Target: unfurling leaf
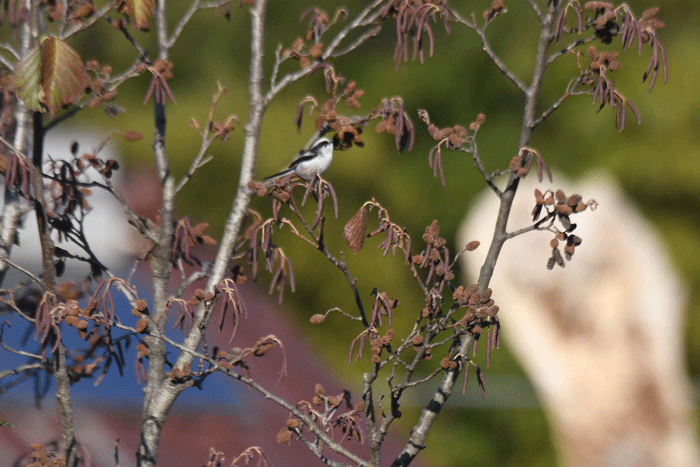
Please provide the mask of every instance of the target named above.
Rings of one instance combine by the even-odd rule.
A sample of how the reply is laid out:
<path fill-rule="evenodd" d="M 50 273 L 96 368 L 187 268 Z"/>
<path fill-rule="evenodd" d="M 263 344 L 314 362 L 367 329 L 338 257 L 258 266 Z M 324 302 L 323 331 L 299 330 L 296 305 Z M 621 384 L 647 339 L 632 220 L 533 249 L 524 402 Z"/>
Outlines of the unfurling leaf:
<path fill-rule="evenodd" d="M 364 240 L 366 233 L 366 227 L 367 215 L 364 205 L 345 225 L 342 236 L 346 239 L 350 248 L 356 253 L 362 249 Z"/>
<path fill-rule="evenodd" d="M 40 49 L 33 51 L 18 65 L 15 75 L 15 84 L 20 90 L 18 94 L 27 105 L 34 110 L 42 110 L 42 103 L 49 112 L 53 116 L 60 107 L 76 102 L 90 86 L 91 80 L 78 53 L 61 40 L 52 36 L 42 42 Z"/>
<path fill-rule="evenodd" d="M 39 98 L 40 93 L 41 65 L 39 50 L 38 47 L 25 57 L 22 61 L 18 63 L 15 71 L 14 82 L 17 89 L 17 94 L 27 107 L 35 111 L 42 110 L 41 102 Z"/>

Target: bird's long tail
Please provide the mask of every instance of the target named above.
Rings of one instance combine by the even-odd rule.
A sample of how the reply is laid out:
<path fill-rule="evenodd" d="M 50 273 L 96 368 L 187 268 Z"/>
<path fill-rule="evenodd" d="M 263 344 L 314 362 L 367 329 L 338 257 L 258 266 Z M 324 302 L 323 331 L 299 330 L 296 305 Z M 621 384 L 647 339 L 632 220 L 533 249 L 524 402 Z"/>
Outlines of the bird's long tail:
<path fill-rule="evenodd" d="M 271 176 L 267 177 L 262 180 L 263 186 L 268 187 L 274 184 L 276 180 L 285 177 L 294 172 L 294 170 L 290 168 L 287 169 Z"/>

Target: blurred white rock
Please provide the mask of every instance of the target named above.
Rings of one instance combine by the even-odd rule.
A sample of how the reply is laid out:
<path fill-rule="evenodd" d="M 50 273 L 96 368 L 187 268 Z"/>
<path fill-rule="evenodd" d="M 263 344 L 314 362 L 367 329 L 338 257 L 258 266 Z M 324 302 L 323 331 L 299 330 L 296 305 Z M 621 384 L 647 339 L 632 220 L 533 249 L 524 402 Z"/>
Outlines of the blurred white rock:
<path fill-rule="evenodd" d="M 129 225 L 122 208 L 112 195 L 99 188 L 92 188 L 92 194 L 87 198 L 92 210 L 86 215 L 84 224 L 86 237 L 96 257 L 113 272 L 122 269 L 132 260 L 137 250 L 135 239 L 135 229 Z M 70 147 L 73 142 L 79 143 L 78 156 L 87 153 L 91 153 L 100 146 L 105 132 L 91 128 L 75 128 L 67 127 L 48 132 L 45 143 L 44 162 L 49 156 L 55 160 L 67 160 L 72 158 Z M 10 260 L 38 274 L 41 270 L 41 252 L 35 215 L 31 211 L 25 218 L 24 224 L 19 231 L 20 245 L 13 247 Z M 122 162 L 111 141 L 97 155 L 102 159 L 113 159 L 119 162 L 121 169 L 114 172 L 111 181 L 118 190 L 123 190 L 125 185 Z M 67 259 L 65 276 L 73 278 L 85 277 L 89 272 L 88 263 Z M 82 250 L 66 242 L 59 242 L 58 235 L 53 235 L 55 245 L 77 255 L 86 256 Z M 89 170 L 91 181 L 102 181 L 101 177 L 93 170 Z M 0 196 L 0 210 L 4 211 L 4 201 Z"/>
<path fill-rule="evenodd" d="M 554 183 L 539 184 L 533 173 L 521 182 L 508 225 L 511 232 L 532 224 L 531 212 L 535 204 L 534 189 L 562 189 L 567 196 L 578 193 L 586 200 L 593 198 L 600 204 L 595 212 L 586 211 L 571 217 L 578 226 L 574 233 L 584 240 L 564 268 L 545 269 L 552 251 L 549 242 L 554 236 L 551 232 L 530 232 L 506 242 L 502 250 L 490 285 L 497 303 L 505 340 L 529 375 L 551 422 L 562 465 L 594 467 L 599 466 L 700 466 L 700 455 L 696 441 L 689 382 L 683 363 L 682 342 L 686 294 L 663 242 L 609 174 L 597 171 L 573 184 L 556 173 Z M 458 246 L 477 239 L 483 244 L 479 249 L 462 257 L 471 282 L 475 282 L 493 236 L 498 200 L 490 190 L 477 199 L 465 219 L 459 234 Z"/>

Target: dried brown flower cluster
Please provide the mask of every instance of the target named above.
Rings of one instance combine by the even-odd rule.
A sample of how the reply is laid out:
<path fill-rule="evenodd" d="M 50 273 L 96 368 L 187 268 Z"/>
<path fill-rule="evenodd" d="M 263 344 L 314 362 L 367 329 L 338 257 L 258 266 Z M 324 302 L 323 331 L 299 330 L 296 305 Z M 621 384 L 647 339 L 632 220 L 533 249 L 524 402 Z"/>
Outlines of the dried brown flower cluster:
<path fill-rule="evenodd" d="M 485 322 L 489 321 L 489 318 L 495 317 L 499 310 L 499 308 L 491 297 L 492 291 L 489 287 L 480 293 L 476 284 L 473 284 L 466 288 L 462 286 L 458 287 L 453 294 L 453 300 L 458 307 L 468 307 L 467 313 L 456 323 L 463 327 L 472 326 L 474 333 L 479 334 L 484 330 L 475 324 L 474 320 Z"/>
<path fill-rule="evenodd" d="M 264 357 L 272 348 L 277 347 L 282 351 L 281 367 L 278 374 L 279 376 L 278 385 L 287 374 L 287 359 L 285 350 L 281 341 L 275 335 L 268 335 L 257 340 L 253 346 L 248 348 L 231 347 L 228 351 L 214 347 L 212 352 L 213 358 L 217 365 L 226 370 L 239 369 L 248 379 L 252 376 L 249 364 L 246 359 L 251 356 L 256 357 Z M 234 318 L 235 327 L 241 315 L 236 314 Z M 211 372 L 211 369 L 203 372 L 198 373 L 197 376 L 205 375 Z M 235 331 L 229 340 L 232 341 L 235 335 Z"/>
<path fill-rule="evenodd" d="M 291 58 L 299 61 L 301 69 L 305 69 L 314 63 L 321 68 L 327 68 L 331 65 L 323 64 L 324 56 L 323 58 L 324 45 L 321 38 L 328 28 L 337 23 L 341 16 L 347 18 L 348 14 L 347 10 L 342 7 L 337 9 L 332 20 L 330 20 L 328 13 L 320 8 L 312 7 L 306 10 L 301 14 L 300 21 L 307 17 L 309 18 L 309 28 L 305 34 L 304 38 L 300 37 L 296 38 L 291 47 L 282 51 L 282 56 L 277 58 L 279 62 Z"/>
<path fill-rule="evenodd" d="M 192 252 L 193 247 L 201 245 L 207 245 L 211 246 L 216 245 L 216 240 L 205 233 L 209 226 L 209 224 L 205 222 L 192 226 L 189 218 L 185 217 L 175 223 L 175 237 L 172 244 L 171 259 L 174 268 L 178 268 L 180 260 L 191 266 L 201 266 L 201 262 Z"/>
<path fill-rule="evenodd" d="M 315 97 L 307 96 L 299 104 L 294 122 L 297 127 L 297 130 L 300 134 L 304 108 L 308 103 L 310 112 L 318 111 L 315 121 L 315 128 L 320 135 L 332 131 L 336 132 L 332 138 L 335 148 L 341 150 L 346 150 L 355 145 L 363 147 L 365 142 L 361 139 L 362 127 L 368 118 L 349 118 L 341 115 L 337 109 L 337 105 L 343 100 L 348 107 L 356 109 L 360 107 L 360 98 L 365 95 L 365 91 L 357 87 L 356 82 L 352 81 L 340 89 L 345 82 L 345 78 L 335 73 L 334 69 L 329 65 L 323 65 L 327 91 L 333 95 L 321 106 Z"/>
<path fill-rule="evenodd" d="M 390 249 L 395 256 L 397 249 L 404 251 L 406 263 L 410 263 L 410 258 L 411 240 L 404 228 L 392 222 L 389 217 L 388 211 L 373 199 L 372 201 L 366 202 L 350 220 L 346 224 L 343 230 L 343 237 L 348 243 L 348 245 L 356 254 L 362 249 L 365 237 L 370 238 L 375 236 L 383 232 L 387 232 L 387 238 L 379 244 L 379 248 L 383 250 L 383 255 L 386 256 Z M 378 208 L 379 226 L 373 231 L 367 234 L 367 211 L 370 211 L 374 208 Z"/>
<path fill-rule="evenodd" d="M 300 21 L 303 21 L 308 15 L 309 19 L 309 28 L 304 36 L 307 41 L 318 41 L 326 30 L 331 26 L 337 23 L 342 15 L 345 20 L 348 16 L 348 13 L 346 9 L 342 7 L 338 8 L 335 13 L 332 20 L 330 18 L 327 12 L 317 7 L 311 7 L 304 11 L 300 16 Z"/>
<path fill-rule="evenodd" d="M 291 58 L 299 61 L 302 69 L 306 68 L 313 62 L 311 60 L 320 59 L 323 51 L 323 43 L 319 42 L 313 44 L 307 47 L 304 40 L 300 37 L 295 40 L 290 49 L 286 49 L 283 53 L 282 58 Z"/>
<path fill-rule="evenodd" d="M 235 457 L 230 464 L 227 462 L 223 452 L 216 451 L 214 448 L 210 448 L 210 453 L 209 458 L 205 467 L 222 467 L 226 466 L 235 467 L 254 465 L 257 467 L 272 467 L 272 464 L 266 453 L 259 447 L 255 446 L 251 446 Z M 255 0 L 243 0 L 248 4 L 253 3 Z M 257 458 L 256 463 L 252 462 Z M 229 5 L 228 1 L 225 6 Z"/>
<path fill-rule="evenodd" d="M 115 86 L 104 87 L 105 83 L 109 82 L 112 71 L 112 67 L 108 65 L 101 66 L 96 60 L 88 60 L 85 66 L 86 71 L 91 72 L 95 75 L 90 85 L 91 90 L 93 95 L 88 102 L 87 106 L 93 108 L 102 104 L 106 114 L 112 118 L 116 118 L 119 114 L 124 112 L 123 108 L 117 104 L 109 103 L 115 100 L 118 94 Z"/>
<path fill-rule="evenodd" d="M 554 232 L 555 236 L 551 241 L 552 255 L 547 262 L 547 268 L 551 270 L 555 264 L 564 267 L 564 259 L 570 260 L 577 246 L 582 243 L 582 239 L 572 233 L 578 225 L 571 222 L 570 217 L 587 209 L 595 210 L 598 203 L 594 200 L 583 202 L 581 195 L 575 194 L 567 197 L 561 189 L 553 193 L 550 189 L 543 194 L 539 189 L 535 189 L 535 206 L 532 212 L 536 227 L 549 223 L 545 229 Z M 564 258 L 559 249 L 560 241 L 564 242 Z M 555 219 L 560 222 L 562 229 L 557 228 L 554 224 Z M 540 217 L 544 210 L 546 214 L 541 220 Z"/>
<path fill-rule="evenodd" d="M 153 78 L 144 99 L 144 103 L 145 105 L 153 94 L 155 104 L 165 105 L 168 98 L 175 104 L 177 104 L 175 98 L 166 80 L 173 78 L 173 73 L 172 71 L 174 64 L 164 59 L 158 59 L 152 66 L 148 67 L 148 71 L 152 72 Z"/>
<path fill-rule="evenodd" d="M 31 188 L 33 181 L 34 173 L 31 162 L 26 158 L 13 151 L 6 157 L 0 154 L 0 171 L 5 177 L 5 186 L 21 196 L 28 198 L 31 196 Z"/>
<path fill-rule="evenodd" d="M 275 221 L 272 219 L 263 222 L 259 215 L 256 213 L 253 223 L 249 226 L 243 237 L 248 241 L 248 249 L 246 254 L 247 260 L 252 268 L 252 275 L 254 280 L 258 277 L 259 249 L 262 253 L 262 257 L 264 260 L 265 269 L 274 274 L 270 287 L 270 294 L 276 288 L 278 291 L 278 299 L 281 304 L 283 297 L 283 292 L 286 284 L 289 280 L 291 290 L 294 291 L 295 287 L 294 275 L 291 262 L 283 250 L 272 242 L 273 228 Z M 277 191 L 282 189 L 274 188 L 273 195 Z"/>
<path fill-rule="evenodd" d="M 561 10 L 556 24 L 555 35 L 557 44 L 564 35 L 573 34 L 580 34 L 592 27 L 596 38 L 604 44 L 610 44 L 615 36 L 621 36 L 623 51 L 633 44 L 636 38 L 638 45 L 638 53 L 642 54 L 642 44 L 649 43 L 653 50 L 648 66 L 642 78 L 643 83 L 651 76 L 648 90 L 651 91 L 656 81 L 660 64 L 663 68 L 664 83 L 667 81 L 668 71 L 666 53 L 656 34 L 656 30 L 664 27 L 664 23 L 655 17 L 660 12 L 658 7 L 647 9 L 640 19 L 636 18 L 626 3 L 616 7 L 611 2 L 593 1 L 586 2 L 582 10 L 577 0 L 571 0 Z M 614 82 L 607 78 L 606 73 L 621 69 L 617 53 L 598 52 L 592 45 L 588 50 L 588 56 L 591 62 L 590 66 L 586 68 L 579 66 L 581 73 L 578 83 L 590 87 L 594 102 L 599 101 L 599 112 L 607 103 L 611 109 L 616 109 L 616 127 L 624 130 L 626 107 L 630 106 L 640 124 L 640 115 L 635 106 L 614 88 Z M 577 28 L 566 29 L 566 16 L 569 10 L 575 11 L 577 19 Z M 571 45 L 569 49 L 575 54 L 580 55 Z M 586 16 L 586 11 L 592 12 L 592 16 Z"/>
<path fill-rule="evenodd" d="M 65 467 L 65 457 L 58 454 L 57 449 L 52 449 L 48 450 L 43 444 L 38 443 L 34 443 L 30 445 L 31 452 L 23 458 L 27 463 L 23 465 L 34 467 Z"/>
<path fill-rule="evenodd" d="M 404 103 L 402 98 L 398 97 L 394 97 L 390 99 L 383 99 L 381 104 L 377 109 L 372 112 L 372 117 L 376 116 L 382 119 L 377 125 L 376 130 L 379 133 L 387 132 L 394 135 L 395 145 L 398 151 L 401 152 L 405 149 L 412 150 L 415 140 L 415 128 L 404 108 Z"/>
<path fill-rule="evenodd" d="M 418 254 L 413 256 L 412 261 L 419 268 L 427 268 L 428 270 L 425 281 L 426 285 L 434 280 L 440 281 L 436 285 L 441 288 L 443 281 L 452 281 L 455 277 L 452 268 L 454 263 L 449 261 L 449 252 L 447 248 L 447 242 L 444 238 L 439 236 L 439 225 L 436 219 L 430 225 L 426 227 L 422 239 L 426 244 L 426 248 Z M 428 307 L 426 309 L 430 314 L 438 308 Z"/>
<path fill-rule="evenodd" d="M 583 72 L 579 80 L 582 84 L 592 86 L 593 102 L 598 101 L 599 106 L 596 112 L 598 112 L 604 108 L 606 104 L 612 109 L 616 109 L 616 127 L 623 131 L 626 119 L 626 105 L 633 111 L 638 123 L 641 123 L 641 116 L 635 105 L 615 89 L 615 83 L 607 77 L 607 73 L 621 69 L 621 64 L 617 61 L 618 53 L 607 53 L 603 52 L 599 53 L 594 46 L 590 46 L 587 52 L 588 57 L 591 62 L 587 70 Z"/>
<path fill-rule="evenodd" d="M 266 269 L 274 274 L 270 287 L 270 294 L 277 288 L 280 304 L 283 298 L 283 292 L 288 280 L 293 292 L 295 287 L 292 266 L 284 251 L 272 242 L 273 225 L 288 226 L 292 233 L 310 243 L 317 244 L 323 236 L 323 208 L 328 197 L 332 199 L 335 217 L 338 217 L 338 200 L 334 189 L 330 183 L 318 175 L 308 181 L 295 181 L 299 178 L 291 174 L 275 181 L 271 188 L 273 218 L 264 220 L 258 212 L 249 209 L 251 223 L 246 229 L 234 259 L 240 259 L 245 257 L 252 270 L 252 276 L 255 280 L 258 276 L 258 265 L 261 249 Z M 312 194 L 317 203 L 316 216 L 312 223 L 303 221 L 304 228 L 315 240 L 310 240 L 302 235 L 290 220 L 280 216 L 281 208 L 286 205 L 299 219 L 305 218 L 298 208 L 294 193 L 295 187 L 304 187 L 305 191 L 300 204 L 304 205 Z M 253 181 L 248 184 L 248 188 L 256 192 L 260 196 L 267 195 L 267 189 L 262 183 Z M 321 228 L 319 234 L 313 233 L 317 228 Z M 279 264 L 275 270 L 275 263 Z M 247 249 L 243 248 L 247 243 Z"/>
<path fill-rule="evenodd" d="M 353 124 L 350 119 L 339 115 L 336 110 L 336 99 L 329 99 L 325 103 L 319 110 L 319 114 L 316 118 L 315 125 L 316 131 L 323 132 L 330 130 L 336 132 L 332 138 L 335 147 L 341 150 L 347 150 L 354 144 L 361 147 L 365 145 L 361 137 L 362 130 L 357 124 Z M 364 91 L 355 88 L 355 83 L 352 82 L 344 89 L 343 96 L 350 107 L 359 108 L 360 104 L 358 99 L 364 95 Z"/>
<path fill-rule="evenodd" d="M 392 318 L 392 310 L 398 306 L 399 300 L 390 298 L 386 292 L 378 292 L 376 289 L 372 292 L 375 297 L 370 322 L 374 326 L 382 326 L 382 316 L 388 316 L 388 325 L 391 326 Z M 387 338 L 390 340 L 394 337 L 394 331 L 390 330 L 392 336 Z M 389 335 L 388 331 L 387 335 Z"/>
<path fill-rule="evenodd" d="M 381 359 L 381 355 L 382 349 L 386 348 L 388 352 L 391 352 L 391 348 L 390 343 L 394 339 L 395 335 L 395 331 L 389 328 L 384 336 L 380 336 L 377 334 L 370 339 L 371 351 L 372 356 L 371 359 L 374 364 L 380 363 Z"/>
<path fill-rule="evenodd" d="M 185 364 L 182 368 L 174 367 L 168 374 L 174 383 L 181 383 L 191 379 L 192 375 L 191 369 L 189 364 Z"/>
<path fill-rule="evenodd" d="M 507 10 L 504 6 L 503 0 L 493 0 L 492 4 L 489 10 L 485 11 L 483 15 L 484 19 L 485 19 L 489 22 L 499 15 L 507 12 Z"/>
<path fill-rule="evenodd" d="M 642 54 L 642 44 L 649 43 L 653 49 L 653 54 L 642 79 L 643 83 L 651 73 L 652 77 L 649 88 L 650 92 L 655 83 L 660 63 L 663 63 L 664 83 L 667 79 L 667 66 L 666 53 L 656 34 L 656 30 L 664 27 L 664 23 L 655 17 L 660 12 L 658 7 L 650 8 L 644 11 L 640 19 L 635 18 L 627 3 L 615 8 L 612 3 L 596 1 L 586 3 L 583 8 L 594 13 L 593 18 L 585 18 L 577 2 L 571 1 L 562 10 L 559 17 L 555 34 L 558 42 L 564 34 L 575 32 L 579 34 L 589 27 L 593 27 L 597 38 L 605 44 L 610 44 L 614 36 L 620 35 L 624 50 L 631 46 L 636 38 L 638 45 L 638 53 Z M 578 25 L 576 29 L 565 29 L 566 15 L 569 9 L 573 9 L 577 15 Z"/>
<path fill-rule="evenodd" d="M 467 143 L 469 147 L 466 152 L 473 152 L 474 146 L 474 138 L 480 127 L 486 121 L 486 116 L 482 113 L 478 114 L 475 121 L 469 124 L 469 128 L 470 134 L 462 125 L 456 125 L 452 127 L 446 127 L 441 129 L 432 123 L 426 109 L 418 109 L 418 117 L 427 125 L 429 134 L 434 140 L 438 142 L 430 151 L 428 155 L 429 159 L 429 166 L 433 171 L 433 176 L 436 178 L 439 172 L 441 181 L 443 187 L 447 186 L 446 185 L 442 163 L 442 147 L 451 150 L 455 150 L 462 149 L 464 144 Z"/>
<path fill-rule="evenodd" d="M 434 41 L 433 32 L 429 22 L 431 18 L 435 24 L 442 19 L 446 32 L 450 33 L 449 22 L 452 12 L 446 0 L 437 1 L 423 0 L 392 0 L 382 9 L 382 17 L 391 17 L 395 19 L 397 31 L 397 41 L 394 54 L 394 59 L 397 63 L 396 68 L 398 69 L 402 60 L 408 60 L 408 52 L 409 42 L 413 43 L 413 59 L 419 57 L 422 64 L 424 61 L 424 43 L 423 34 L 427 35 L 429 44 L 429 55 L 432 56 L 434 49 Z"/>
<path fill-rule="evenodd" d="M 320 428 L 330 433 L 334 440 L 340 445 L 346 441 L 353 439 L 363 443 L 365 438 L 364 432 L 360 426 L 361 416 L 365 409 L 365 403 L 361 401 L 352 406 L 350 392 L 346 390 L 336 395 L 327 395 L 322 385 L 317 383 L 314 388 L 314 395 L 311 403 L 303 400 L 296 404 L 297 409 L 304 411 L 306 416 Z M 294 434 L 301 436 L 305 426 L 304 422 L 295 417 L 287 419 L 285 426 L 277 433 L 277 442 L 281 444 L 289 442 Z M 338 413 L 344 401 L 347 411 Z M 338 430 L 340 433 L 340 439 L 336 440 Z"/>
<path fill-rule="evenodd" d="M 531 168 L 533 160 L 536 160 L 538 181 L 543 182 L 543 174 L 546 174 L 551 183 L 552 177 L 551 172 L 545 161 L 537 151 L 531 148 L 524 147 L 519 150 L 518 155 L 512 159 L 509 165 L 509 171 L 514 173 L 518 178 L 525 178 L 529 172 Z"/>
<path fill-rule="evenodd" d="M 239 118 L 235 115 L 229 115 L 223 120 L 214 120 L 214 116 L 217 103 L 222 96 L 228 97 L 228 89 L 219 82 L 217 82 L 217 89 L 212 98 L 206 125 L 202 125 L 195 117 L 191 118 L 189 124 L 190 128 L 195 129 L 200 136 L 206 141 L 212 141 L 217 138 L 224 142 L 228 140 L 231 132 L 235 129 L 236 125 L 240 123 Z M 214 135 L 210 136 L 206 133 L 211 133 Z"/>

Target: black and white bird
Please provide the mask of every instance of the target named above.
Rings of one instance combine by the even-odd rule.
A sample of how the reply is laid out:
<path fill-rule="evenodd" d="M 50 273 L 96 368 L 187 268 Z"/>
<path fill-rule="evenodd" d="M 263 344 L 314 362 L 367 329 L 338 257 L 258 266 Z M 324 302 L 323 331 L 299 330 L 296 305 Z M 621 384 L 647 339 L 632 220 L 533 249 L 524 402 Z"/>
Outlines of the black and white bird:
<path fill-rule="evenodd" d="M 333 156 L 333 144 L 328 138 L 319 138 L 307 151 L 301 151 L 295 160 L 290 164 L 288 168 L 278 173 L 263 179 L 262 183 L 266 186 L 274 184 L 275 180 L 282 178 L 291 174 L 294 174 L 305 180 L 310 180 L 316 174 L 320 175 L 328 169 L 331 164 Z"/>

